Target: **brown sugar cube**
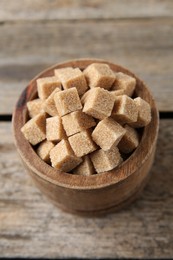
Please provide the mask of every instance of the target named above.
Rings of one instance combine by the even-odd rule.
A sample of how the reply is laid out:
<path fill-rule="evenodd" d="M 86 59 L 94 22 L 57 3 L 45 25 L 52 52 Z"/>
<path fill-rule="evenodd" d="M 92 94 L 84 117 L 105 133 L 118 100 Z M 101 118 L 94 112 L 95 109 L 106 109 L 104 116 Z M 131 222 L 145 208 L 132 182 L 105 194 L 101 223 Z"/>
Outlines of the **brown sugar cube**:
<path fill-rule="evenodd" d="M 96 125 L 96 124 L 93 118 L 90 116 L 86 114 L 81 111 L 76 111 L 62 117 L 62 122 L 67 135 L 68 136 L 70 136 L 83 130 L 88 129 Z"/>
<path fill-rule="evenodd" d="M 150 106 L 146 101 L 139 97 L 138 97 L 134 99 L 134 104 L 135 102 L 138 111 L 138 115 L 137 120 L 136 122 L 130 124 L 131 126 L 136 128 L 143 127 L 149 124 L 151 120 L 151 108 Z"/>
<path fill-rule="evenodd" d="M 61 140 L 65 138 L 66 137 L 65 132 L 63 127 L 61 118 L 58 116 L 54 116 L 56 117 L 47 118 L 46 121 L 46 136 L 47 140 L 51 141 L 55 141 L 56 142 Z"/>
<path fill-rule="evenodd" d="M 101 149 L 96 151 L 90 155 L 92 162 L 97 173 L 100 173 L 105 171 L 109 171 L 113 169 L 117 166 L 122 162 L 122 160 L 121 156 L 117 147 L 115 147 L 109 150 L 105 151 Z"/>
<path fill-rule="evenodd" d="M 73 173 L 78 175 L 89 176 L 94 174 L 95 172 L 95 170 L 91 161 L 88 155 L 86 155 L 85 157 L 84 155 L 83 162 L 73 170 Z"/>
<path fill-rule="evenodd" d="M 45 139 L 46 137 L 46 117 L 45 113 L 42 113 L 29 120 L 21 129 L 22 132 L 27 140 L 33 145 L 35 145 L 39 143 Z"/>
<path fill-rule="evenodd" d="M 125 94 L 123 89 L 119 89 L 121 90 L 114 90 L 109 92 L 116 98 L 118 96 L 124 95 Z"/>
<path fill-rule="evenodd" d="M 64 89 L 68 89 L 71 88 L 76 87 L 77 90 L 79 94 L 80 95 L 84 94 L 87 89 L 88 89 L 86 80 L 84 75 L 80 69 L 78 68 L 65 68 L 61 69 L 56 69 L 55 71 L 55 75 L 58 77 L 62 84 Z"/>
<path fill-rule="evenodd" d="M 43 107 L 43 105 L 44 101 L 40 99 L 34 99 L 34 100 L 27 102 L 27 106 L 30 118 L 32 118 L 37 115 L 43 112 L 44 112 Z"/>
<path fill-rule="evenodd" d="M 131 97 L 132 96 L 135 89 L 136 83 L 136 79 L 128 75 L 121 72 L 117 72 L 119 73 L 116 73 L 116 78 L 112 88 L 112 90 L 122 90 L 120 89 L 124 90 L 124 94 L 125 94 Z"/>
<path fill-rule="evenodd" d="M 41 78 L 37 79 L 37 86 L 38 94 L 39 98 L 44 100 L 48 98 L 53 91 L 57 88 L 61 89 L 61 83 L 59 79 L 57 77 L 53 76 L 54 77 L 49 77 Z"/>
<path fill-rule="evenodd" d="M 114 107 L 112 111 L 112 115 L 111 116 L 118 122 L 122 124 L 127 123 L 135 122 L 137 121 L 138 111 L 135 103 L 133 99 L 132 99 L 126 95 L 121 95 L 123 96 L 118 96 L 116 97 Z"/>
<path fill-rule="evenodd" d="M 87 99 L 89 96 L 89 95 L 92 91 L 92 89 L 90 89 L 82 95 L 81 99 L 81 103 L 84 104 L 85 104 Z"/>
<path fill-rule="evenodd" d="M 96 144 L 100 146 L 105 151 L 110 149 L 114 146 L 116 146 L 124 135 L 125 135 L 126 131 L 123 127 L 112 119 L 110 118 L 105 118 L 105 119 L 99 122 L 92 133 L 92 137 Z"/>
<path fill-rule="evenodd" d="M 55 146 L 54 145 L 52 142 L 45 140 L 41 143 L 40 143 L 36 151 L 39 157 L 44 161 L 48 163 L 50 162 L 50 153 L 51 149 Z"/>
<path fill-rule="evenodd" d="M 50 151 L 50 159 L 53 167 L 61 171 L 69 172 L 82 162 L 82 159 L 75 156 L 75 155 L 68 141 L 63 139 Z"/>
<path fill-rule="evenodd" d="M 69 113 L 82 109 L 82 105 L 77 91 L 76 88 L 72 88 L 62 91 L 59 92 L 55 94 L 54 99 L 57 110 L 60 116 L 63 116 Z"/>
<path fill-rule="evenodd" d="M 125 134 L 121 140 L 118 145 L 119 150 L 124 153 L 127 154 L 125 153 L 129 153 L 131 152 L 138 146 L 139 142 L 139 136 L 136 130 L 133 128 L 127 125 L 124 128 L 126 129 L 126 133 Z"/>
<path fill-rule="evenodd" d="M 59 92 L 61 90 L 58 88 L 57 87 L 45 101 L 43 105 L 43 107 L 44 111 L 50 115 L 51 116 L 57 116 L 58 114 L 57 107 L 56 109 L 54 98 L 55 93 Z"/>
<path fill-rule="evenodd" d="M 90 65 L 84 70 L 84 74 L 90 87 L 90 88 L 101 87 L 99 88 L 104 88 L 109 90 L 110 89 L 112 85 L 115 80 L 115 75 L 114 73 L 107 64 L 98 63 L 94 63 Z"/>
<path fill-rule="evenodd" d="M 96 150 L 97 147 L 96 146 L 92 140 L 91 137 L 90 131 L 86 130 L 69 137 L 68 139 L 73 150 L 76 156 L 81 157 L 92 152 Z"/>
<path fill-rule="evenodd" d="M 88 95 L 88 97 L 84 105 L 83 112 L 84 112 L 89 115 L 93 116 L 93 117 L 101 120 L 105 118 L 110 116 L 114 105 L 114 101 L 115 99 L 112 94 L 108 91 L 99 87 L 97 88 L 92 89 Z"/>

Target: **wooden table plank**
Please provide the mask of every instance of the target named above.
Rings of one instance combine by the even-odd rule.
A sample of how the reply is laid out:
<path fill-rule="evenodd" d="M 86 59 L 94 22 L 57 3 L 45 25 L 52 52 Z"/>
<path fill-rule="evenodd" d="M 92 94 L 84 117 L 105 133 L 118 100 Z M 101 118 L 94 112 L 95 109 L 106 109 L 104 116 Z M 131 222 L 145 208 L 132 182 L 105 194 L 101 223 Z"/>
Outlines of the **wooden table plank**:
<path fill-rule="evenodd" d="M 173 17 L 173 2 L 170 0 L 161 1 L 159 0 L 131 0 L 130 4 L 130 8 L 128 8 L 129 4 L 129 0 L 84 0 L 86 1 L 76 0 L 71 1 L 65 0 L 56 0 L 52 1 L 46 0 L 36 0 L 38 1 L 30 0 L 31 1 L 25 0 L 8 0 L 8 5 L 6 0 L 0 0 L 0 21 L 30 20 L 48 20 L 71 19 L 108 19 L 123 18 L 150 17 Z"/>
<path fill-rule="evenodd" d="M 173 206 L 173 192 L 172 185 L 173 181 L 172 164 L 173 138 L 173 120 L 162 120 L 160 129 L 156 159 L 152 171 L 152 175 L 151 179 L 143 193 L 141 198 L 128 208 L 116 214 L 101 218 L 84 218 L 64 213 L 50 204 L 32 184 L 31 180 L 24 172 L 12 143 L 11 130 L 11 123 L 0 123 L 0 134 L 2 138 L 0 140 L 0 150 L 1 152 L 0 161 L 0 247 L 1 257 L 34 257 L 61 258 L 59 257 L 96 258 L 171 258 L 173 255 Z"/>
<path fill-rule="evenodd" d="M 104 58 L 125 66 L 132 70 L 142 78 L 150 87 L 158 103 L 158 106 L 161 111 L 173 111 L 173 93 L 172 89 L 173 75 L 172 71 L 173 63 L 173 19 L 161 20 L 135 20 L 122 21 L 96 22 L 92 21 L 88 22 L 55 22 L 17 23 L 12 25 L 8 23 L 0 26 L 0 35 L 3 35 L 0 42 L 0 114 L 10 114 L 19 94 L 33 76 L 44 68 L 61 61 L 83 57 L 89 57 Z"/>

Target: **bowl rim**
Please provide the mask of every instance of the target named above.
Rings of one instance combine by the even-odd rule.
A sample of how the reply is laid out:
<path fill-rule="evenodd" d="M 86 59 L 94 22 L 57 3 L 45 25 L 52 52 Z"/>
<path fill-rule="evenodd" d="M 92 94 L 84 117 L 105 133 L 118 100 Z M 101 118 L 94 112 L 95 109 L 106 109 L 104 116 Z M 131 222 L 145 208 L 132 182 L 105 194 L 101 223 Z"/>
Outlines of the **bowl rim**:
<path fill-rule="evenodd" d="M 119 184 L 141 168 L 144 163 L 151 154 L 155 146 L 158 134 L 159 124 L 159 117 L 157 108 L 154 99 L 145 83 L 139 79 L 136 75 L 127 69 L 121 66 L 102 59 L 95 59 L 85 58 L 83 59 L 71 60 L 56 64 L 44 70 L 32 79 L 26 88 L 24 89 L 19 98 L 14 109 L 12 120 L 14 141 L 18 152 L 22 160 L 28 169 L 34 173 L 40 178 L 55 185 L 67 188 L 81 190 L 86 190 L 104 188 L 115 184 Z M 29 142 L 25 138 L 20 130 L 26 121 L 27 117 L 27 110 L 26 103 L 34 98 L 36 94 L 36 79 L 43 77 L 53 76 L 54 69 L 69 67 L 78 67 L 83 70 L 86 67 L 92 63 L 106 63 L 115 71 L 121 71 L 136 78 L 137 82 L 137 86 L 136 91 L 138 95 L 149 103 L 151 107 L 152 117 L 151 123 L 144 128 L 143 134 L 139 145 L 132 155 L 115 169 L 108 172 L 105 172 L 89 176 L 83 176 L 61 172 L 49 165 L 39 158 Z"/>

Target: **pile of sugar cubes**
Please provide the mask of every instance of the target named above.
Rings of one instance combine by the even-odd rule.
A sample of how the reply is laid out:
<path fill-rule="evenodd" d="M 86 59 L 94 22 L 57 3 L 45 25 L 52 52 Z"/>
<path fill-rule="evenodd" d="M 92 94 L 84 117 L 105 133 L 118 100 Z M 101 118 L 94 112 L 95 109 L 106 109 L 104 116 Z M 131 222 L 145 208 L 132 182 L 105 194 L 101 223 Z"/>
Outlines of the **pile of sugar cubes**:
<path fill-rule="evenodd" d="M 70 172 L 75 174 L 88 176 L 94 174 L 112 170 L 116 167 L 123 161 L 124 155 L 130 155 L 139 144 L 139 137 L 138 128 L 144 127 L 150 123 L 151 119 L 151 110 L 150 106 L 146 101 L 139 97 L 133 98 L 136 84 L 136 79 L 121 72 L 113 72 L 107 64 L 99 63 L 93 63 L 82 71 L 78 68 L 68 67 L 54 70 L 54 76 L 37 79 L 38 98 L 28 102 L 27 105 L 30 120 L 23 126 L 21 130 L 27 140 L 33 145 L 38 156 L 44 161 L 60 171 Z"/>

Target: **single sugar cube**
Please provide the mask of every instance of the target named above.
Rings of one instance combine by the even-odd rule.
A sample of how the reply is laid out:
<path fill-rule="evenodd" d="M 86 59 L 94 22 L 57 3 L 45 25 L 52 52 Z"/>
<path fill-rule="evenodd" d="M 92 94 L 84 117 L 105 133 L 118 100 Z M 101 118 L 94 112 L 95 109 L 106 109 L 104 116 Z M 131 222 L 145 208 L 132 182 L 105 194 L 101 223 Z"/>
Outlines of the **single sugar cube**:
<path fill-rule="evenodd" d="M 49 77 L 41 78 L 37 79 L 37 86 L 38 94 L 39 98 L 44 100 L 48 98 L 53 91 L 57 88 L 61 89 L 61 83 L 59 79 L 57 77 L 53 76 L 54 77 Z"/>
<path fill-rule="evenodd" d="M 83 162 L 73 170 L 73 173 L 78 175 L 89 176 L 94 174 L 95 172 L 95 170 L 91 161 L 88 155 L 87 155 L 83 157 Z"/>
<path fill-rule="evenodd" d="M 76 111 L 62 117 L 62 122 L 67 135 L 68 136 L 70 136 L 74 134 L 82 131 L 86 129 L 88 129 L 96 125 L 96 124 L 93 118 L 90 116 L 81 111 Z"/>
<path fill-rule="evenodd" d="M 43 107 L 43 105 L 44 101 L 40 99 L 34 99 L 34 100 L 27 102 L 27 106 L 30 118 L 32 118 L 37 115 L 43 112 L 44 112 Z"/>
<path fill-rule="evenodd" d="M 82 159 L 75 156 L 75 155 L 68 141 L 66 140 L 61 140 L 50 152 L 50 159 L 53 167 L 61 171 L 69 172 L 82 162 Z"/>
<path fill-rule="evenodd" d="M 108 90 L 110 89 L 112 85 L 115 80 L 115 74 L 110 68 L 107 64 L 98 63 L 94 63 L 90 65 L 84 70 L 84 72 L 85 76 L 90 87 L 90 88 L 101 87 L 99 88 L 104 88 Z"/>
<path fill-rule="evenodd" d="M 126 131 L 125 135 L 123 137 L 120 142 L 119 141 L 118 147 L 121 152 L 127 154 L 125 153 L 129 153 L 132 152 L 136 147 L 137 149 L 137 147 L 139 143 L 139 136 L 136 130 L 133 128 L 127 125 L 124 126 L 126 127 L 124 127 Z"/>
<path fill-rule="evenodd" d="M 41 159 L 47 163 L 50 163 L 50 153 L 51 149 L 55 146 L 52 142 L 45 140 L 44 141 L 40 143 L 36 151 L 38 155 Z"/>
<path fill-rule="evenodd" d="M 97 148 L 95 144 L 91 138 L 91 136 L 90 131 L 86 130 L 72 136 L 68 138 L 70 144 L 76 156 L 81 157 L 92 152 L 96 150 L 96 148 Z"/>
<path fill-rule="evenodd" d="M 105 151 L 101 149 L 96 151 L 90 155 L 92 161 L 95 169 L 97 173 L 99 173 L 112 170 L 113 169 L 119 165 L 122 161 L 122 160 L 121 156 L 117 147 L 115 147 L 109 150 Z"/>
<path fill-rule="evenodd" d="M 128 75 L 121 72 L 117 72 L 119 73 L 116 73 L 116 78 L 112 88 L 112 90 L 124 90 L 124 94 L 125 94 L 131 97 L 133 94 L 135 89 L 136 83 L 136 79 Z"/>
<path fill-rule="evenodd" d="M 82 105 L 77 91 L 76 88 L 72 88 L 62 91 L 59 92 L 54 95 L 54 99 L 56 107 L 60 116 L 63 116 L 69 113 L 82 109 Z"/>
<path fill-rule="evenodd" d="M 137 120 L 136 122 L 130 124 L 131 126 L 136 128 L 143 127 L 149 124 L 151 120 L 151 108 L 148 102 L 147 102 L 141 98 L 139 97 L 138 97 L 134 99 L 134 104 L 135 102 L 138 111 L 138 115 Z"/>
<path fill-rule="evenodd" d="M 84 75 L 80 69 L 78 68 L 73 68 L 69 67 L 71 68 L 67 68 L 57 69 L 55 71 L 55 75 L 58 77 L 62 84 L 64 89 L 68 89 L 71 88 L 76 87 L 77 90 L 79 94 L 80 95 L 84 94 L 87 89 L 88 89 L 86 80 Z"/>
<path fill-rule="evenodd" d="M 57 142 L 67 137 L 66 136 L 66 135 L 63 127 L 61 118 L 58 116 L 54 116 L 56 117 L 51 117 L 46 119 L 46 136 L 47 140 Z"/>
<path fill-rule="evenodd" d="M 100 146 L 104 151 L 111 149 L 112 147 L 117 145 L 124 135 L 125 135 L 126 131 L 121 125 L 116 122 L 111 118 L 105 118 L 105 119 L 99 122 L 92 133 L 92 137 L 96 144 Z"/>
<path fill-rule="evenodd" d="M 138 111 L 135 103 L 133 99 L 132 99 L 126 95 L 121 95 L 123 96 L 117 96 L 115 100 L 114 108 L 113 109 L 112 114 L 111 116 L 118 122 L 122 124 L 128 123 L 135 122 L 137 121 L 138 113 Z"/>
<path fill-rule="evenodd" d="M 21 129 L 22 132 L 27 140 L 33 145 L 35 145 L 39 143 L 45 139 L 46 137 L 46 117 L 45 113 L 42 113 L 29 120 Z"/>
<path fill-rule="evenodd" d="M 54 96 L 57 92 L 62 91 L 58 88 L 57 87 L 45 101 L 43 105 L 44 111 L 50 115 L 51 116 L 57 116 L 58 114 L 58 113 L 57 109 L 55 105 Z"/>
<path fill-rule="evenodd" d="M 92 89 L 88 95 L 88 97 L 84 105 L 83 112 L 84 112 L 89 115 L 93 116 L 93 117 L 101 120 L 105 118 L 110 116 L 114 105 L 114 101 L 115 99 L 113 95 L 108 91 L 99 87 L 97 88 Z"/>

